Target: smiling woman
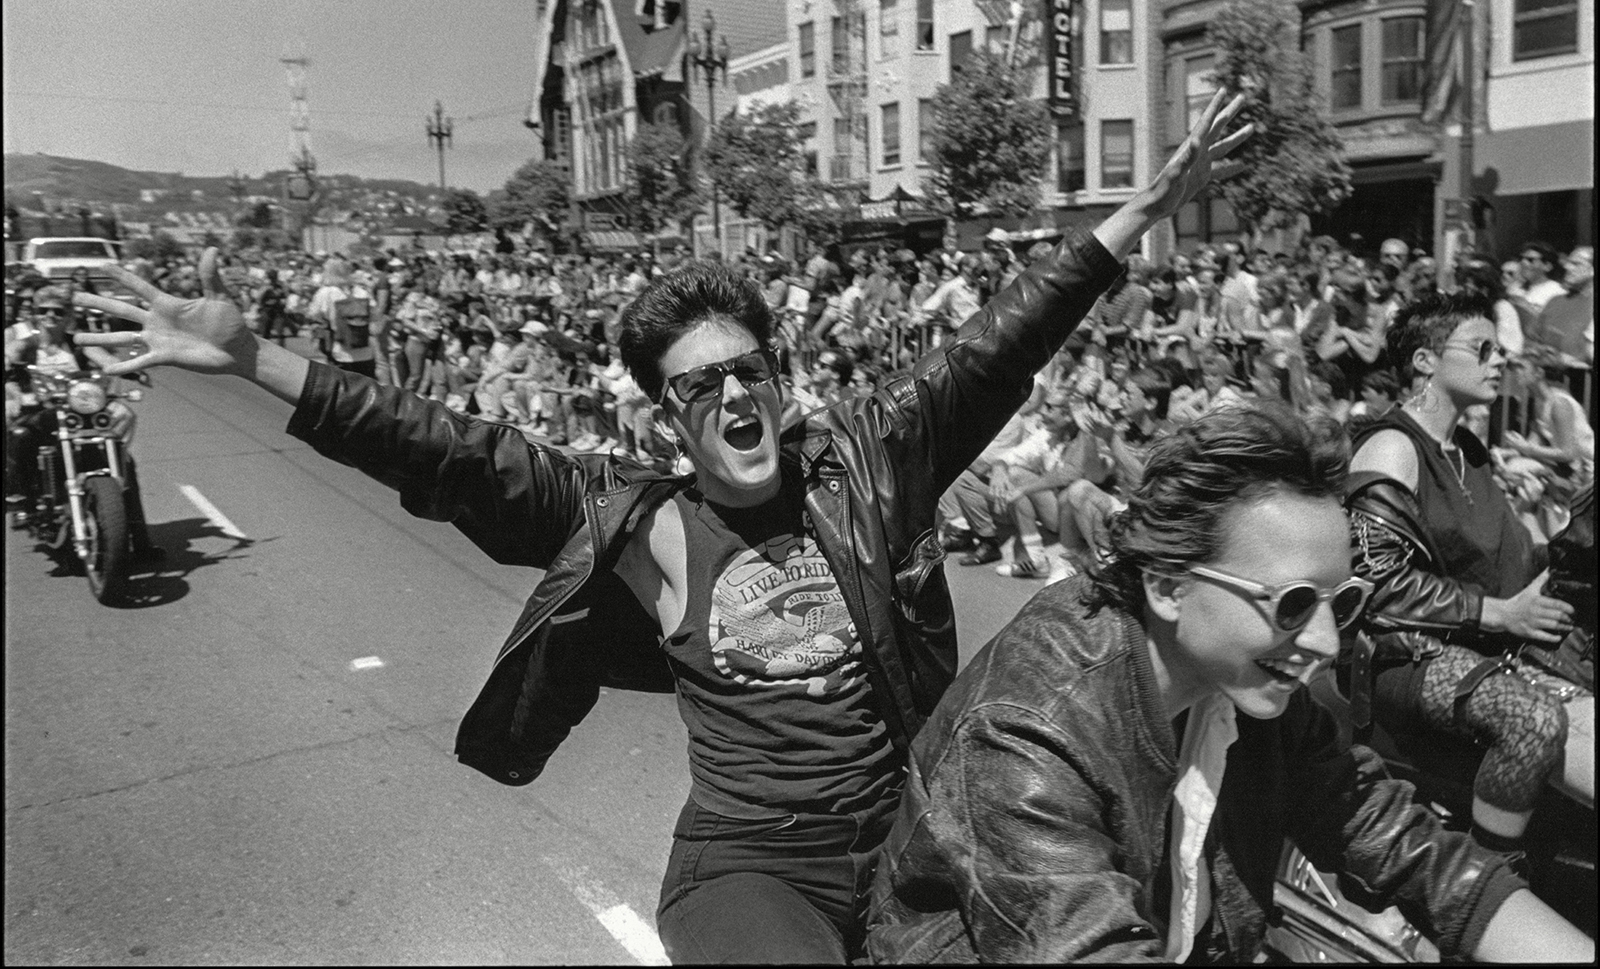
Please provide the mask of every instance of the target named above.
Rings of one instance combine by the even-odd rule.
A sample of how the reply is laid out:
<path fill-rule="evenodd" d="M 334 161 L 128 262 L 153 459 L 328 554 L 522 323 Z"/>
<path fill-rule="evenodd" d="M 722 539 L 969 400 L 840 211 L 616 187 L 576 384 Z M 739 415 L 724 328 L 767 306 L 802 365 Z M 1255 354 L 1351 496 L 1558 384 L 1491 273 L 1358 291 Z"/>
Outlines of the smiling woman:
<path fill-rule="evenodd" d="M 1341 746 L 1331 716 L 1302 689 L 1338 653 L 1339 627 L 1357 620 L 1371 586 L 1351 576 L 1349 529 L 1339 501 L 1349 452 L 1336 426 L 1307 423 L 1276 404 L 1251 404 L 1211 412 L 1154 446 L 1138 489 L 1111 527 L 1109 565 L 1045 588 L 958 676 L 913 747 L 906 791 L 873 888 L 867 949 L 876 962 L 947 962 L 1202 961 L 1247 962 L 1259 954 L 1280 854 L 1290 836 L 1321 869 L 1351 876 L 1380 907 L 1398 900 L 1439 930 L 1444 953 L 1500 953 L 1507 939 L 1548 942 L 1545 958 L 1592 955 L 1592 944 L 1527 893 L 1505 862 L 1441 827 L 1367 748 Z"/>

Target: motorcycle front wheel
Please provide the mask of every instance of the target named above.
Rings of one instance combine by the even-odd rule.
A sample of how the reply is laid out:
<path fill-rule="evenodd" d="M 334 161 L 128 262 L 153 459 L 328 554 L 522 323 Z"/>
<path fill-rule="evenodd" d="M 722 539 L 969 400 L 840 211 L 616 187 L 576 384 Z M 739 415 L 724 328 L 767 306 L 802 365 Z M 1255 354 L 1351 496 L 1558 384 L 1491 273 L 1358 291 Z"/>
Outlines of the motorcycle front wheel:
<path fill-rule="evenodd" d="M 130 548 L 127 518 L 122 489 L 117 481 L 107 476 L 96 476 L 85 480 L 84 508 L 86 528 L 88 532 L 88 553 L 84 565 L 91 592 L 99 603 L 110 605 L 120 601 L 128 579 Z"/>

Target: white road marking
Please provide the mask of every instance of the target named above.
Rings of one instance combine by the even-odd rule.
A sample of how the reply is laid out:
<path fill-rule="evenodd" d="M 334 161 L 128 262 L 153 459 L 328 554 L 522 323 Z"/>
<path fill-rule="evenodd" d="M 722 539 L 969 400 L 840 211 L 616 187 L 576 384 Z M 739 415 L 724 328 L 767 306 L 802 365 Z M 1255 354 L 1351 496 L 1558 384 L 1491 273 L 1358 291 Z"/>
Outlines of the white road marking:
<path fill-rule="evenodd" d="M 663 966 L 671 964 L 654 928 L 606 888 L 595 883 L 584 868 L 563 863 L 555 858 L 547 856 L 544 860 L 556 873 L 569 889 L 600 923 L 629 953 L 640 965 Z"/>
<path fill-rule="evenodd" d="M 225 534 L 238 539 L 247 539 L 246 535 L 239 529 L 196 488 L 186 484 L 181 484 L 177 487 L 193 505 Z"/>
<path fill-rule="evenodd" d="M 374 656 L 356 658 L 349 663 L 349 669 L 353 671 L 358 671 L 366 669 L 380 668 L 385 665 L 381 658 Z"/>

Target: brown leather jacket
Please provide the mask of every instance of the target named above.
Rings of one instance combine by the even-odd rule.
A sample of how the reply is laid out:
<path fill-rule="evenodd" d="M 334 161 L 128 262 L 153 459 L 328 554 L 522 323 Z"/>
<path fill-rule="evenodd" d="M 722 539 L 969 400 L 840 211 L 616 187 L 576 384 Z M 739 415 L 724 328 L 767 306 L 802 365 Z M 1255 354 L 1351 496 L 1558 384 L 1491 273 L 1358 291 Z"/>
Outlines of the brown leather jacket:
<path fill-rule="evenodd" d="M 872 888 L 867 950 L 874 962 L 1124 962 L 1161 960 L 1168 909 L 1167 821 L 1177 780 L 1178 738 L 1161 702 L 1144 630 L 1136 618 L 1112 606 L 1092 611 L 1080 597 L 1089 583 L 1082 575 L 1045 588 L 965 667 L 914 745 L 905 791 Z M 1492 914 L 1521 883 L 1502 858 L 1476 849 L 1465 834 L 1445 832 L 1432 814 L 1412 802 L 1412 785 L 1389 779 L 1378 756 L 1366 747 L 1341 745 L 1332 715 L 1301 689 L 1275 720 L 1239 716 L 1205 850 L 1211 874 L 1212 919 L 1195 947 L 1195 960 L 1247 963 L 1256 955 L 1274 910 L 1273 885 L 1283 843 L 1292 839 L 1319 869 L 1339 873 L 1346 896 L 1369 907 L 1394 904 L 1447 955 L 1473 951 Z"/>
<path fill-rule="evenodd" d="M 674 684 L 659 645 L 659 629 L 611 568 L 644 515 L 694 479 L 663 477 L 628 461 L 569 455 L 530 443 L 514 428 L 455 415 L 443 406 L 349 373 L 315 365 L 288 430 L 326 456 L 362 471 L 399 492 L 402 506 L 413 515 L 452 524 L 499 563 L 545 569 L 458 733 L 456 751 L 462 762 L 512 786 L 532 782 L 561 741 L 595 704 L 601 687 L 670 692 Z M 783 432 L 779 454 L 784 473 L 804 479 L 807 507 L 864 645 L 870 681 L 897 748 L 905 750 L 954 676 L 957 660 L 953 611 L 934 528 L 937 499 L 1028 397 L 1032 379 L 1121 270 L 1092 233 L 1076 232 L 969 320 L 955 334 L 869 398 L 849 400 L 809 416 Z"/>

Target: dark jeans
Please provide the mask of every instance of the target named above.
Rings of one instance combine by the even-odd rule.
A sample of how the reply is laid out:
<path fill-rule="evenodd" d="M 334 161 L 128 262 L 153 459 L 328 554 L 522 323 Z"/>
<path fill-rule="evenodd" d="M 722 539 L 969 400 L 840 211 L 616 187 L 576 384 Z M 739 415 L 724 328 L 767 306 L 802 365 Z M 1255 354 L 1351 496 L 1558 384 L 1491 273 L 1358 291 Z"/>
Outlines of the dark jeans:
<path fill-rule="evenodd" d="M 870 809 L 851 815 L 796 814 L 772 820 L 752 821 L 730 818 L 704 810 L 690 798 L 677 823 L 657 916 L 658 931 L 665 950 L 674 963 L 803 963 L 844 964 L 862 955 L 868 891 L 881 845 L 891 827 L 899 797 L 898 788 Z"/>

